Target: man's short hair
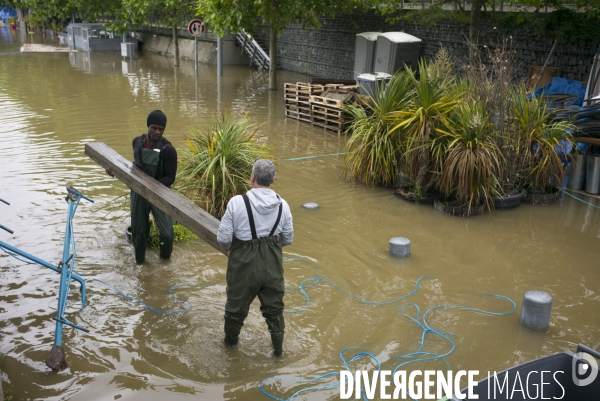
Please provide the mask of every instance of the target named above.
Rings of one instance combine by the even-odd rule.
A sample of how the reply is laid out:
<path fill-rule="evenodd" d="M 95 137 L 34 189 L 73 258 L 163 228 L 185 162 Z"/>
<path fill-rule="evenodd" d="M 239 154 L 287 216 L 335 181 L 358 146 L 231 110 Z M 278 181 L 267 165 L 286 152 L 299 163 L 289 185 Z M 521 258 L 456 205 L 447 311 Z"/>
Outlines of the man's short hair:
<path fill-rule="evenodd" d="M 252 173 L 255 177 L 258 185 L 268 187 L 274 181 L 275 175 L 275 167 L 272 161 L 265 159 L 259 159 L 255 161 L 253 166 Z"/>

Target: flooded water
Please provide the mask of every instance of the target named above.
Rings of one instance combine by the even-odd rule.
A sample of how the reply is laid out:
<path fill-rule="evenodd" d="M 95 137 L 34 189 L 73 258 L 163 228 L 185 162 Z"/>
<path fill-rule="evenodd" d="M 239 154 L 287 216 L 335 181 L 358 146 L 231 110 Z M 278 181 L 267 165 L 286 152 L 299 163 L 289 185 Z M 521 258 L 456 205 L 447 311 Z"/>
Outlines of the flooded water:
<path fill-rule="evenodd" d="M 435 306 L 453 305 L 506 313 L 514 307 L 508 300 L 487 295 L 493 293 L 509 297 L 517 303 L 517 312 L 499 317 L 464 309 L 438 309 L 427 315 L 427 323 L 437 330 L 451 332 L 455 350 L 445 358 L 453 369 L 488 371 L 498 371 L 528 360 L 566 350 L 574 351 L 577 343 L 600 346 L 600 200 L 578 195 L 590 205 L 565 195 L 559 204 L 544 207 L 525 205 L 468 219 L 446 216 L 427 206 L 409 204 L 395 197 L 391 189 L 362 187 L 340 179 L 343 156 L 328 156 L 292 161 L 284 159 L 344 152 L 344 137 L 284 118 L 283 92 L 267 90 L 268 75 L 244 66 L 225 66 L 223 78 L 217 79 L 215 66 L 201 65 L 196 80 L 192 62 L 185 61 L 175 70 L 170 59 L 150 54 L 125 62 L 118 53 L 20 54 L 21 37 L 0 26 L 0 117 L 3 155 L 0 197 L 12 205 L 0 204 L 0 223 L 14 230 L 14 236 L 0 230 L 0 239 L 57 265 L 61 256 L 66 210 L 65 187 L 72 184 L 96 203 L 81 202 L 73 225 L 77 244 L 76 271 L 86 279 L 88 300 L 84 309 L 76 286 L 72 286 L 66 317 L 91 331 L 87 334 L 67 327 L 62 339 L 70 368 L 60 373 L 50 371 L 44 364 L 53 343 L 59 276 L 47 269 L 0 254 L 0 376 L 15 400 L 109 400 L 126 399 L 267 400 L 260 387 L 278 399 L 286 399 L 301 389 L 335 383 L 331 376 L 310 384 L 298 382 L 345 369 L 339 353 L 351 346 L 376 355 L 383 369 L 392 370 L 406 359 L 393 358 L 419 349 L 423 329 L 399 311 L 400 304 L 415 303 L 422 313 Z M 319 277 L 330 281 L 306 282 L 309 304 L 299 290 L 286 291 L 286 333 L 283 358 L 273 359 L 269 335 L 255 300 L 236 349 L 227 349 L 222 342 L 226 257 L 200 241 L 177 246 L 170 261 L 161 261 L 156 251 L 149 250 L 145 265 L 136 266 L 132 248 L 125 238 L 127 211 L 108 212 L 128 190 L 83 153 L 86 141 L 104 142 L 131 160 L 131 140 L 145 131 L 145 118 L 152 109 L 162 109 L 169 118 L 165 136 L 181 151 L 190 126 L 208 128 L 214 113 L 249 114 L 277 158 L 278 177 L 274 189 L 289 202 L 294 217 L 295 241 L 284 251 L 286 286 L 297 288 L 305 279 Z M 519 313 L 524 292 L 535 288 L 554 296 L 550 329 L 538 333 L 519 324 Z M 411 239 L 412 255 L 399 260 L 388 256 L 388 240 L 399 236 Z M 453 345 L 430 333 L 426 336 L 423 351 L 445 355 Z M 339 398 L 339 387 L 302 392 L 295 399 L 319 400 Z M 406 369 L 446 369 L 440 359 L 408 365 Z M 116 293 L 115 288 L 163 312 L 186 311 L 180 314 L 159 314 Z M 306 80 L 305 76 L 279 71 L 279 83 Z M 380 305 L 359 301 L 389 302 L 413 291 L 421 276 L 417 293 L 396 302 Z M 373 366 L 365 357 L 349 365 L 353 368 Z M 318 210 L 303 209 L 303 202 L 318 202 Z M 348 362 L 359 351 L 353 348 L 343 354 Z M 405 313 L 416 318 L 415 307 L 403 307 Z M 170 295 L 170 288 L 189 308 Z"/>

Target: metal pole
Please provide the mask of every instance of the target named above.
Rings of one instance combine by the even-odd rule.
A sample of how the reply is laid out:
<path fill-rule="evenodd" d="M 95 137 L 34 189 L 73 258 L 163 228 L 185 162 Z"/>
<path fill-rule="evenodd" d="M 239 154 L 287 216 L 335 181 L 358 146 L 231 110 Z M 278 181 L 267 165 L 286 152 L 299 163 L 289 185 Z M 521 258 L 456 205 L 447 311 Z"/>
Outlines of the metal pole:
<path fill-rule="evenodd" d="M 222 116 L 221 94 L 222 84 L 222 75 L 217 76 L 217 112 L 220 119 Z"/>
<path fill-rule="evenodd" d="M 195 76 L 198 77 L 198 52 L 197 41 L 197 37 L 195 37 L 194 39 L 195 45 Z"/>
<path fill-rule="evenodd" d="M 219 77 L 223 76 L 223 48 L 222 37 L 218 36 L 217 41 L 217 74 Z"/>
<path fill-rule="evenodd" d="M 552 54 L 554 50 L 558 40 L 557 38 L 554 43 L 543 66 L 533 87 L 531 90 L 531 93 L 535 92 L 535 91 L 540 80 L 545 70 L 545 69 L 549 62 Z"/>

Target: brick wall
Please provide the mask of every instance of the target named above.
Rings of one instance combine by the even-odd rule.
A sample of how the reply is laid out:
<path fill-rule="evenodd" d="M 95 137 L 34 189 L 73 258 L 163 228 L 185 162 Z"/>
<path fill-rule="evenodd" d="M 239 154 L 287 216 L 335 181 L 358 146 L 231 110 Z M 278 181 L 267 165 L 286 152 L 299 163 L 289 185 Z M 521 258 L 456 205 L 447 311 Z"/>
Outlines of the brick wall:
<path fill-rule="evenodd" d="M 429 60 L 434 57 L 440 45 L 444 46 L 457 61 L 465 59 L 468 51 L 465 41 L 469 34 L 469 26 L 456 22 L 439 23 L 434 26 L 424 26 L 400 22 L 393 25 L 386 25 L 383 17 L 372 14 L 354 14 L 322 19 L 323 26 L 318 32 L 313 29 L 306 31 L 300 25 L 292 24 L 278 37 L 277 53 L 279 66 L 283 69 L 315 76 L 343 79 L 353 78 L 355 37 L 357 33 L 376 31 L 386 32 L 395 31 L 402 31 L 422 39 L 421 55 Z M 539 37 L 534 27 L 529 26 L 514 28 L 495 27 L 493 21 L 482 21 L 479 44 L 495 44 L 504 37 L 512 37 L 516 55 L 515 59 L 520 77 L 525 78 L 529 76 L 529 67 L 533 65 L 543 65 L 553 44 L 553 39 Z M 600 35 L 595 42 L 573 39 L 559 41 L 548 65 L 561 67 L 561 77 L 583 81 L 587 81 L 594 57 L 600 41 Z M 268 29 L 258 29 L 255 33 L 258 42 L 268 44 Z"/>

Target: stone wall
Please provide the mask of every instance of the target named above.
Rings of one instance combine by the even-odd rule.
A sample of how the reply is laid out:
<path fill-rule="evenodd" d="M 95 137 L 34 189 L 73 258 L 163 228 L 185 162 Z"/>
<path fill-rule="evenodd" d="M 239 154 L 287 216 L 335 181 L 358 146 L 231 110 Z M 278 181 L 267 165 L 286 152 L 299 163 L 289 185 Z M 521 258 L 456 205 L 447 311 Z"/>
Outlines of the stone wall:
<path fill-rule="evenodd" d="M 468 52 L 465 42 L 469 34 L 469 26 L 456 22 L 447 22 L 439 23 L 434 26 L 425 26 L 399 22 L 392 25 L 386 25 L 384 17 L 373 14 L 353 14 L 333 18 L 324 18 L 322 28 L 318 31 L 312 29 L 307 31 L 297 24 L 290 25 L 278 38 L 277 54 L 278 64 L 283 69 L 315 76 L 343 79 L 353 79 L 355 34 L 365 32 L 379 32 L 402 31 L 422 39 L 421 55 L 428 60 L 434 57 L 440 46 L 444 46 L 457 61 L 464 60 Z M 539 37 L 533 26 L 513 28 L 496 27 L 493 21 L 483 21 L 479 43 L 491 45 L 505 38 L 512 37 L 513 47 L 516 51 L 515 59 L 520 77 L 526 79 L 529 75 L 530 66 L 543 65 L 553 44 L 553 39 Z M 600 41 L 600 35 L 595 42 L 574 39 L 559 41 L 548 65 L 560 67 L 560 77 L 586 82 Z M 260 44 L 268 44 L 268 30 L 258 29 L 254 34 Z"/>

